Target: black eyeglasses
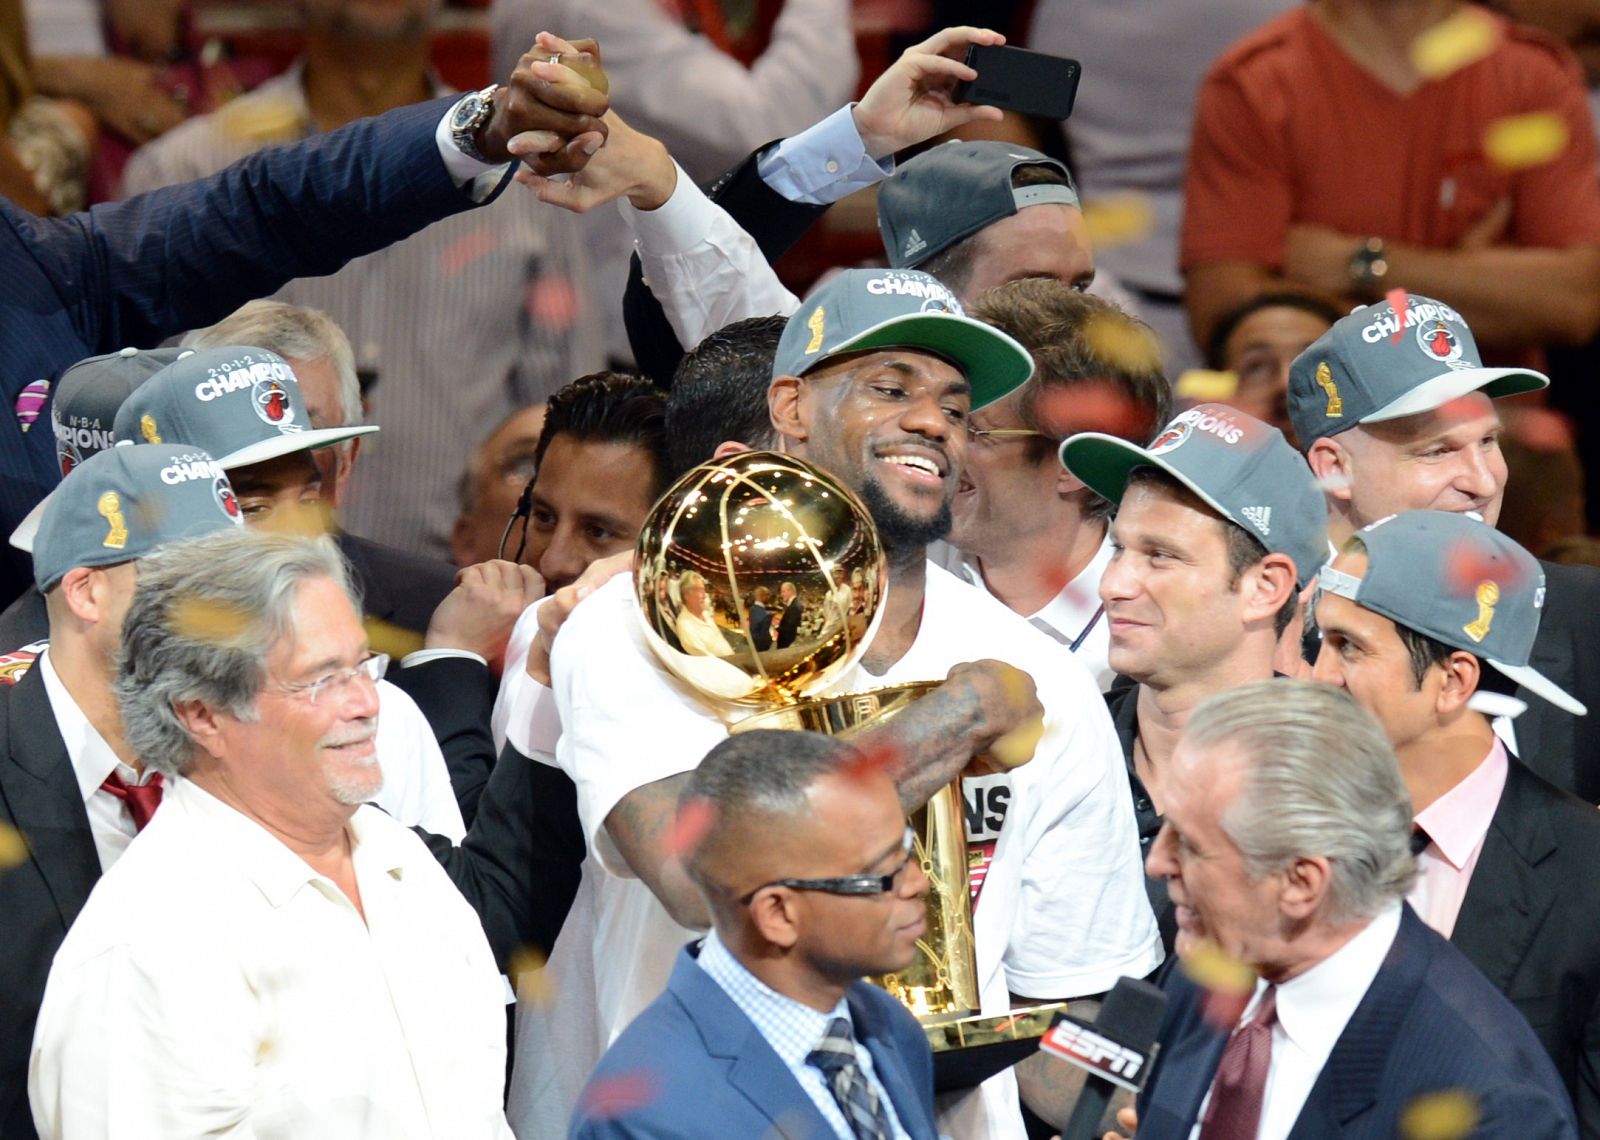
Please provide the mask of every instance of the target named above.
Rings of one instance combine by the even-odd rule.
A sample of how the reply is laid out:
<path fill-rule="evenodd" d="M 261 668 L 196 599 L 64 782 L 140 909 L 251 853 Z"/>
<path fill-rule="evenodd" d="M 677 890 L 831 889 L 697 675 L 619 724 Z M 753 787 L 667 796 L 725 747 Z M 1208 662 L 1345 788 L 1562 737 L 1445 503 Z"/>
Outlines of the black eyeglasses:
<path fill-rule="evenodd" d="M 757 893 L 770 887 L 779 886 L 795 890 L 812 891 L 840 895 L 871 896 L 891 893 L 895 888 L 897 880 L 913 858 L 915 836 L 912 828 L 908 826 L 904 833 L 902 849 L 905 857 L 894 870 L 886 874 L 856 874 L 833 878 L 775 880 L 756 887 L 739 900 L 741 905 L 748 905 Z"/>

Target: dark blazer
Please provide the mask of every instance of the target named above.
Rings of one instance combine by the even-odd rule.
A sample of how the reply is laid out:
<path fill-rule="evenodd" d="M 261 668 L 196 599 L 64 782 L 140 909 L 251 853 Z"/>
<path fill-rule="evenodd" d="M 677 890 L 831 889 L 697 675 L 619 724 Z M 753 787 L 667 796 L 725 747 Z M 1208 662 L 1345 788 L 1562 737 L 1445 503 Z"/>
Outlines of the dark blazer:
<path fill-rule="evenodd" d="M 1569 1140 L 1577 1135 L 1570 1103 L 1550 1060 L 1524 1021 L 1461 953 L 1428 928 L 1405 906 L 1398 935 L 1384 963 L 1334 1047 L 1289 1135 L 1292 1140 L 1394 1140 L 1401 1112 L 1420 1095 L 1445 1090 L 1463 1090 L 1476 1101 L 1481 1115 L 1473 1140 Z M 1164 987 L 1170 999 L 1159 1036 L 1162 1050 L 1139 1102 L 1138 1140 L 1186 1140 L 1213 1078 L 1228 1034 L 1213 1027 L 1201 1014 L 1202 992 L 1180 969 L 1169 969 Z"/>
<path fill-rule="evenodd" d="M 626 1028 L 594 1069 L 568 1134 L 574 1140 L 617 1140 L 621 1138 L 780 1137 L 790 1140 L 833 1140 L 834 1132 L 770 1045 L 722 988 L 696 964 L 693 947 L 679 954 L 665 992 Z M 934 1140 L 932 1056 L 925 1035 L 913 1017 L 884 991 L 859 981 L 851 986 L 847 998 L 856 1035 L 871 1053 L 875 1070 L 911 1140 Z M 649 1102 L 605 1119 L 584 1119 L 581 1107 L 595 1085 L 635 1077 L 642 1072 L 654 1075 Z"/>
<path fill-rule="evenodd" d="M 27 589 L 0 613 L 0 653 L 5 653 L 25 645 L 47 639 L 49 635 L 48 613 L 43 595 L 30 583 Z"/>
<path fill-rule="evenodd" d="M 202 181 L 177 185 L 60 219 L 33 217 L 0 198 L 0 358 L 6 361 L 0 384 L 0 535 L 7 535 L 60 478 L 46 407 L 34 430 L 23 432 L 12 409 L 22 387 L 36 379 L 53 379 L 77 360 L 128 346 L 150 347 L 177 333 L 215 322 L 248 300 L 268 295 L 293 278 L 329 274 L 354 258 L 385 247 L 436 220 L 476 205 L 451 179 L 439 156 L 434 131 L 452 101 L 447 97 L 393 111 L 290 145 L 262 150 Z M 31 581 L 26 557 L 0 541 L 0 601 L 10 601 Z"/>
<path fill-rule="evenodd" d="M 760 177 L 757 158 L 777 142 L 766 144 L 705 186 L 707 194 L 751 235 L 769 262 L 777 262 L 826 211 L 827 207 L 793 202 L 772 190 Z M 670 387 L 675 370 L 687 346 L 681 346 L 659 302 L 643 279 L 640 258 L 634 253 L 624 297 L 623 314 L 630 345 L 640 369 L 662 388 Z"/>
<path fill-rule="evenodd" d="M 1519 763 L 1513 761 L 1450 940 L 1523 1015 L 1551 1057 L 1574 1103 L 1583 1135 L 1600 1138 L 1600 811 L 1550 785 Z"/>
<path fill-rule="evenodd" d="M 466 657 L 443 657 L 402 668 L 392 664 L 384 678 L 411 696 L 426 718 L 440 746 L 455 796 L 466 824 L 470 829 L 483 791 L 496 760 L 490 722 L 497 691 L 496 681 L 486 665 Z"/>
<path fill-rule="evenodd" d="M 776 644 L 778 649 L 788 649 L 796 639 L 803 609 L 801 602 L 797 598 L 785 606 L 780 619 Z"/>
<path fill-rule="evenodd" d="M 1515 719 L 1518 752 L 1538 775 L 1590 804 L 1600 803 L 1600 568 L 1540 562 L 1546 576 L 1546 602 L 1529 663 L 1589 708 L 1589 716 L 1574 717 L 1519 686 L 1516 695 L 1528 703 L 1528 710 Z"/>
<path fill-rule="evenodd" d="M 363 615 L 418 633 L 425 633 L 433 612 L 455 586 L 455 568 L 441 559 L 424 557 L 342 531 L 334 536 L 338 547 L 353 569 L 362 593 Z"/>
<path fill-rule="evenodd" d="M 28 1057 L 35 1023 L 52 959 L 99 877 L 100 866 L 83 801 L 39 671 L 31 668 L 14 686 L 0 686 L 0 741 L 7 751 L 0 763 L 0 824 L 16 828 L 28 840 L 28 858 L 0 874 L 0 916 L 5 930 L 4 952 L 0 954 L 0 1140 L 32 1140 L 35 1136 L 26 1090 Z"/>
<path fill-rule="evenodd" d="M 753 646 L 757 651 L 766 651 L 772 647 L 772 614 L 768 607 L 760 603 L 752 603 L 748 613 L 750 638 Z"/>

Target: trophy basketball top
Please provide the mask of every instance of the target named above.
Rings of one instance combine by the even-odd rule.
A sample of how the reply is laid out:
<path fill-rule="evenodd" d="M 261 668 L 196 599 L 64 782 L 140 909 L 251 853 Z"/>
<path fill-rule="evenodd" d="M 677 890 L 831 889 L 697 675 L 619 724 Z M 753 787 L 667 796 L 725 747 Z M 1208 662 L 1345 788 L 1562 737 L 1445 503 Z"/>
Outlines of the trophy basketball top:
<path fill-rule="evenodd" d="M 704 694 L 734 704 L 764 708 L 792 703 L 825 689 L 858 661 L 876 629 L 887 583 L 887 568 L 877 531 L 863 503 L 831 475 L 802 460 L 775 452 L 752 451 L 710 461 L 690 470 L 662 495 L 644 522 L 635 558 L 634 585 L 647 642 L 670 671 Z"/>

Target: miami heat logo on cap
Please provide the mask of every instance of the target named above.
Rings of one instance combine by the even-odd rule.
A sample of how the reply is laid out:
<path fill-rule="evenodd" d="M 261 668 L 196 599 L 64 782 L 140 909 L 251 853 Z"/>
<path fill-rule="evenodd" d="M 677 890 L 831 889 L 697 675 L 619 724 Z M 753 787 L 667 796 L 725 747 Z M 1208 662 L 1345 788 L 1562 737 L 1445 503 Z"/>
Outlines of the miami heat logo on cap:
<path fill-rule="evenodd" d="M 1150 455 L 1157 455 L 1170 451 L 1181 445 L 1190 435 L 1192 428 L 1191 423 L 1185 422 L 1171 425 L 1160 434 L 1151 444 L 1147 450 Z"/>
<path fill-rule="evenodd" d="M 268 424 L 283 429 L 294 423 L 295 416 L 287 390 L 281 382 L 272 378 L 260 378 L 252 383 L 252 406 L 258 417 Z"/>
<path fill-rule="evenodd" d="M 82 457 L 77 448 L 72 443 L 62 443 L 58 442 L 58 458 L 61 474 L 63 478 L 70 474 L 82 461 Z"/>
<path fill-rule="evenodd" d="M 1462 352 L 1460 339 L 1443 320 L 1431 319 L 1419 323 L 1417 330 L 1417 340 L 1424 352 L 1441 363 L 1449 364 L 1460 359 Z"/>
<path fill-rule="evenodd" d="M 226 478 L 219 476 L 213 483 L 213 492 L 217 501 L 229 518 L 237 522 L 241 520 L 241 510 L 231 486 Z"/>

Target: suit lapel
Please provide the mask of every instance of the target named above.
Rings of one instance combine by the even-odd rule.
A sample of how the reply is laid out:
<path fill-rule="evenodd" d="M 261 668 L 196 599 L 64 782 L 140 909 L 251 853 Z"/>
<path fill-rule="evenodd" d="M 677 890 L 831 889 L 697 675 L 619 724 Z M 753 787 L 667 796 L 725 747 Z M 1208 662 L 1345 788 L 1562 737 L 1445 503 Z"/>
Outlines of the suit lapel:
<path fill-rule="evenodd" d="M 710 1055 L 729 1062 L 726 1081 L 749 1101 L 753 1108 L 770 1122 L 774 1134 L 789 1140 L 808 1140 L 831 1134 L 832 1129 L 770 1045 L 722 988 L 700 968 L 687 949 L 677 960 L 668 988 L 680 999 L 689 1018 L 698 1026 Z"/>
<path fill-rule="evenodd" d="M 1353 1119 L 1379 1102 L 1381 1079 L 1397 1037 L 1397 1030 L 1415 1000 L 1428 961 L 1427 931 L 1408 905 L 1403 907 L 1399 931 L 1378 973 L 1333 1048 L 1289 1136 L 1289 1140 L 1302 1140 L 1339 1134 Z"/>
<path fill-rule="evenodd" d="M 1538 876 L 1537 865 L 1557 848 L 1556 836 L 1543 805 L 1530 792 L 1531 775 L 1514 759 L 1509 766 L 1506 784 L 1465 895 L 1451 940 L 1500 992 L 1507 993 L 1533 939 L 1555 899 L 1555 894 Z"/>
<path fill-rule="evenodd" d="M 848 1000 L 855 1032 L 872 1056 L 876 1076 L 886 1091 L 903 1128 L 911 1138 L 938 1134 L 929 1110 L 930 1106 L 919 1098 L 907 1062 L 889 1027 L 872 1007 L 852 993 Z"/>
<path fill-rule="evenodd" d="M 64 927 L 70 927 L 100 875 L 99 861 L 75 776 L 38 668 L 33 668 L 6 693 L 7 757 L 0 764 L 0 789 L 17 829 L 26 837 L 34 863 L 53 896 Z"/>
<path fill-rule="evenodd" d="M 1145 1095 L 1140 1104 L 1139 1140 L 1186 1140 L 1221 1058 L 1229 1034 L 1213 1028 L 1201 1013 L 1205 992 L 1194 985 L 1180 967 L 1169 967 L 1163 988 L 1169 993 L 1168 1016 L 1175 1027 L 1170 1031 L 1164 1027 L 1161 1034 L 1162 1048 Z"/>

